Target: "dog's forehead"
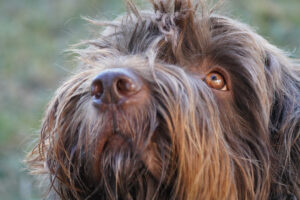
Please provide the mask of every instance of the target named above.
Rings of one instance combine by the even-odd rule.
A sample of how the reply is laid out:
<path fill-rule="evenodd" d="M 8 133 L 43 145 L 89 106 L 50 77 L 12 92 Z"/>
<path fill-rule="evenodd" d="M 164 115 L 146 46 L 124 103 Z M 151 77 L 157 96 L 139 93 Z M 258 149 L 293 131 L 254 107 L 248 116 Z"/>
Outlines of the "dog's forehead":
<path fill-rule="evenodd" d="M 167 61 L 167 63 L 189 65 L 204 58 L 210 57 L 211 59 L 221 61 L 220 57 L 224 57 L 234 59 L 234 55 L 242 56 L 244 59 L 254 57 L 263 57 L 265 49 L 264 47 L 265 41 L 248 26 L 244 24 L 223 16 L 217 15 L 212 15 L 208 18 L 204 18 L 199 15 L 196 15 L 193 23 L 189 30 L 183 30 L 179 27 L 173 26 L 165 27 L 169 32 L 160 28 L 161 23 L 158 19 L 156 13 L 149 11 L 141 11 L 139 18 L 131 14 L 117 18 L 113 23 L 117 26 L 106 28 L 102 33 L 105 39 L 111 43 L 110 47 L 117 49 L 123 54 L 128 55 L 149 53 L 152 49 L 156 53 L 158 58 Z M 180 56 L 173 54 L 180 53 Z M 168 21 L 166 16 L 164 20 Z M 174 31 L 178 31 L 175 35 Z M 169 22 L 164 22 L 168 25 Z"/>

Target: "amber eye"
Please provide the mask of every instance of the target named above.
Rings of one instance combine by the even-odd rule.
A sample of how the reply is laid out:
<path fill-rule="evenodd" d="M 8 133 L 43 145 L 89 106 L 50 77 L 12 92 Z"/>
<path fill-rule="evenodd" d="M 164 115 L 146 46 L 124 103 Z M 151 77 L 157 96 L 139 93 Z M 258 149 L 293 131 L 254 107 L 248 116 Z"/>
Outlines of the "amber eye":
<path fill-rule="evenodd" d="M 228 90 L 225 79 L 224 79 L 223 75 L 219 74 L 221 73 L 215 72 L 211 72 L 206 76 L 205 81 L 209 87 L 210 87 L 217 90 L 227 91 Z"/>

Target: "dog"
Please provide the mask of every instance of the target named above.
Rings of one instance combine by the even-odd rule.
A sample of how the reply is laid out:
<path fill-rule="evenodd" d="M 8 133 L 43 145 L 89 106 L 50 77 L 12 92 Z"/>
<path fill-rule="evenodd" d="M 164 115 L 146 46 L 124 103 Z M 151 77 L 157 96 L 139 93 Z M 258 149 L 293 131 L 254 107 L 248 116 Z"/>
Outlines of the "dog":
<path fill-rule="evenodd" d="M 112 21 L 100 21 L 88 19 L 93 24 L 106 26 L 100 35 L 71 48 L 78 58 L 78 70 L 59 88 L 48 106 L 42 123 L 39 140 L 35 148 L 28 154 L 27 161 L 31 173 L 41 178 L 46 191 L 45 199 L 57 199 L 164 200 L 174 199 L 178 200 L 227 199 L 285 200 L 300 199 L 300 74 L 299 61 L 291 59 L 256 33 L 250 27 L 233 19 L 215 14 L 214 8 L 210 9 L 201 1 L 181 0 L 152 0 L 153 10 L 140 11 L 131 1 L 126 2 L 129 8 L 128 13 Z"/>

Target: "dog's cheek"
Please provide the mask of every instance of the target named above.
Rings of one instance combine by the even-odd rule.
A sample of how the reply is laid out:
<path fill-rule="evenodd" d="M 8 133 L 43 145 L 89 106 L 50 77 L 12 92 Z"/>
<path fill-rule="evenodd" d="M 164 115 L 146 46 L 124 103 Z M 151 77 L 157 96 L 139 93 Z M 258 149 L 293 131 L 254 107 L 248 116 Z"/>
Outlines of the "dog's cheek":
<path fill-rule="evenodd" d="M 234 110 L 234 101 L 232 93 L 230 92 L 215 91 L 214 93 L 216 98 L 216 103 L 217 107 L 216 110 L 218 110 L 221 123 L 226 127 L 227 122 L 228 124 L 228 119 L 231 119 L 234 115 L 235 111 Z"/>
<path fill-rule="evenodd" d="M 213 88 L 213 94 L 214 94 L 217 105 L 220 112 L 231 110 L 234 99 L 233 101 L 233 94 L 231 90 L 227 91 L 223 91 L 215 90 Z"/>
<path fill-rule="evenodd" d="M 146 151 L 146 152 L 142 154 L 142 159 L 147 168 L 150 172 L 155 178 L 157 180 L 159 180 L 161 176 L 161 163 L 160 156 L 158 156 L 157 147 L 155 143 L 153 143 Z"/>

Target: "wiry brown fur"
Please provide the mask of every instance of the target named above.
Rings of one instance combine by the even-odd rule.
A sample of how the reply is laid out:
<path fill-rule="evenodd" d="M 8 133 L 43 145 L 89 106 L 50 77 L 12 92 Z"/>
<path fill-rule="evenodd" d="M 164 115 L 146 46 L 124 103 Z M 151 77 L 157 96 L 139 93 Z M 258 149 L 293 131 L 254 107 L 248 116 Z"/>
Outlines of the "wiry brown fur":
<path fill-rule="evenodd" d="M 300 80 L 299 63 L 290 59 L 245 25 L 226 17 L 212 14 L 200 0 L 200 5 L 189 0 L 153 0 L 154 11 L 138 11 L 132 3 L 128 3 L 130 13 L 111 22 L 92 21 L 91 23 L 109 25 L 98 38 L 84 42 L 85 48 L 72 49 L 80 60 L 80 69 L 58 89 L 47 110 L 42 124 L 40 141 L 27 158 L 32 173 L 43 175 L 48 185 L 47 199 L 186 199 L 190 200 L 207 199 L 300 199 Z M 128 68 L 144 80 L 148 95 L 143 103 L 124 110 L 112 105 L 107 111 L 99 112 L 92 106 L 90 91 L 91 82 L 96 75 L 106 68 Z M 217 91 L 208 87 L 200 76 L 214 66 L 223 71 L 228 80 L 229 92 Z M 107 142 L 115 134 L 128 142 L 118 146 Z"/>

